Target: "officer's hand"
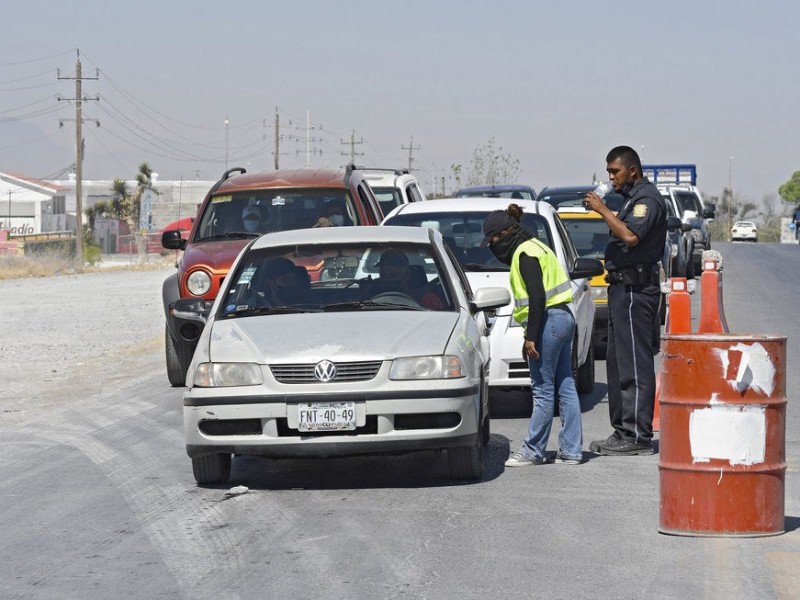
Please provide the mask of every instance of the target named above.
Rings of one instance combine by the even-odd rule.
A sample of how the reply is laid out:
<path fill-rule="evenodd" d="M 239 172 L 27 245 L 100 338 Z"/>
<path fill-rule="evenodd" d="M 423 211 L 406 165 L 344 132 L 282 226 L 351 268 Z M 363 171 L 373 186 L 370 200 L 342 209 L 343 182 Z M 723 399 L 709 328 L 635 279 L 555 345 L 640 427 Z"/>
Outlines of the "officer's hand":
<path fill-rule="evenodd" d="M 584 198 L 583 204 L 585 208 L 597 211 L 603 204 L 603 202 L 599 195 L 592 191 L 586 194 Z"/>
<path fill-rule="evenodd" d="M 525 340 L 523 347 L 523 353 L 522 351 L 523 359 L 527 362 L 528 357 L 535 359 L 539 359 L 540 355 L 535 346 L 535 342 L 529 340 Z"/>

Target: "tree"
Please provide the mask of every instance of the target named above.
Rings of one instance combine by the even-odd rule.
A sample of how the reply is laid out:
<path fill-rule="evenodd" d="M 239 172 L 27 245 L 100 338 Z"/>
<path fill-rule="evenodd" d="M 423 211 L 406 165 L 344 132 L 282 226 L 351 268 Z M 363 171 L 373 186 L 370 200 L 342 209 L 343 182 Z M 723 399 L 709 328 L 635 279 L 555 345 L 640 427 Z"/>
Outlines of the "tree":
<path fill-rule="evenodd" d="M 800 171 L 795 171 L 790 180 L 780 186 L 778 192 L 781 198 L 786 201 L 792 203 L 800 203 Z"/>
<path fill-rule="evenodd" d="M 474 149 L 466 175 L 466 185 L 472 186 L 485 184 L 489 185 L 515 183 L 521 171 L 519 164 L 519 160 L 506 153 L 502 147 L 496 145 L 495 137 L 491 136 L 488 141 Z M 462 177 L 462 164 L 453 164 L 451 168 L 456 183 L 460 188 Z"/>

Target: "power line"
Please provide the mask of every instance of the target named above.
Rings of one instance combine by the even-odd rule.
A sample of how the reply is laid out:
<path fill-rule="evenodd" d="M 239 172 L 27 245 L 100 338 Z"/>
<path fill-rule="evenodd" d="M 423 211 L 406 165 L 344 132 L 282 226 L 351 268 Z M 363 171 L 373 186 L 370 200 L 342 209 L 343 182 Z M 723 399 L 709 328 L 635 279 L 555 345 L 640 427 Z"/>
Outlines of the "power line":
<path fill-rule="evenodd" d="M 70 54 L 78 50 L 74 48 L 67 51 L 56 54 L 38 58 L 30 59 L 22 61 L 0 62 L 0 66 L 13 66 L 27 64 L 49 60 Z"/>

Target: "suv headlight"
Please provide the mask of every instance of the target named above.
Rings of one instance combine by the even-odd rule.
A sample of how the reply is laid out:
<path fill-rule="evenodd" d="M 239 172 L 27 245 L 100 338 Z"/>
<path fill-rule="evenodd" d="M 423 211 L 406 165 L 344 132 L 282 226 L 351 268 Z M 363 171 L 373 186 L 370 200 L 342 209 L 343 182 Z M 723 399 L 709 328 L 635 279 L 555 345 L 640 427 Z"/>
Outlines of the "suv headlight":
<path fill-rule="evenodd" d="M 693 238 L 697 241 L 702 242 L 703 240 L 703 234 L 701 230 L 699 229 L 694 228 L 690 230 L 690 232 Z"/>
<path fill-rule="evenodd" d="M 195 372 L 194 383 L 195 387 L 223 387 L 260 385 L 263 381 L 262 375 L 259 366 L 253 363 L 208 363 L 200 363 Z"/>
<path fill-rule="evenodd" d="M 608 295 L 608 290 L 606 286 L 591 286 L 591 293 L 592 297 L 595 302 L 600 301 L 607 301 Z"/>
<path fill-rule="evenodd" d="M 449 379 L 454 378 L 460 378 L 465 376 L 459 358 L 452 355 L 427 356 L 400 358 L 394 360 L 389 375 L 389 380 Z"/>
<path fill-rule="evenodd" d="M 190 293 L 196 296 L 202 296 L 210 290 L 211 286 L 211 276 L 206 272 L 198 269 L 190 274 L 187 279 L 187 287 Z"/>

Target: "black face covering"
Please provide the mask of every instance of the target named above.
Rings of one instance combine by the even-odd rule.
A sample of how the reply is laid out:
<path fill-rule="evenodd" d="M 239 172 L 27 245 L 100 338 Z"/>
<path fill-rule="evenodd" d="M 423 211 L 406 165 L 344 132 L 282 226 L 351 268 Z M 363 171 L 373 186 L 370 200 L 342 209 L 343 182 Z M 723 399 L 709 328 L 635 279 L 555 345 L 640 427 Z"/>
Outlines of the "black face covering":
<path fill-rule="evenodd" d="M 490 243 L 489 248 L 498 260 L 503 263 L 510 265 L 515 251 L 519 245 L 528 239 L 523 233 L 516 227 L 494 243 Z"/>

